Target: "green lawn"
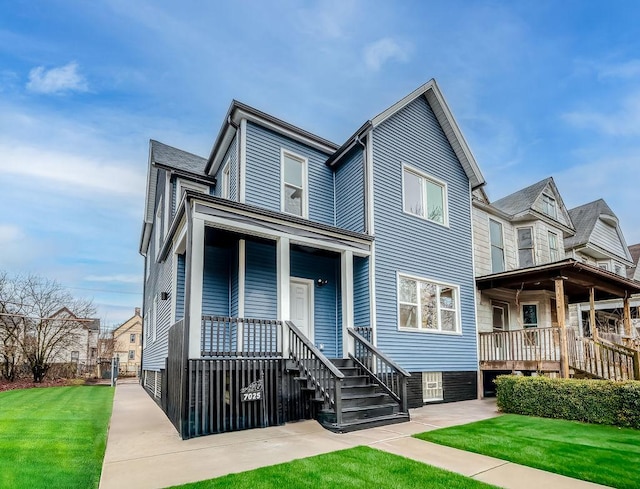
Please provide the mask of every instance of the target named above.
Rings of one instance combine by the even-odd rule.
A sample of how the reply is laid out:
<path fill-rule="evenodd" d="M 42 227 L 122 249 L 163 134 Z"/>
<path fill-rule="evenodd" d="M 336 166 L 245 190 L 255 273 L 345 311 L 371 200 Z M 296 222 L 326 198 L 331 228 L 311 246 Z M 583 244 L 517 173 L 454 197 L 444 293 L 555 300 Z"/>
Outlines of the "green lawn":
<path fill-rule="evenodd" d="M 531 417 L 509 414 L 479 422 L 426 432 L 414 436 L 420 439 L 494 457 L 580 479 L 619 488 L 640 488 L 640 430 L 588 424 L 572 421 Z"/>
<path fill-rule="evenodd" d="M 0 393 L 0 488 L 88 489 L 97 488 L 106 444 L 107 429 L 112 409 L 113 389 L 105 386 L 75 386 L 13 390 Z"/>
<path fill-rule="evenodd" d="M 268 489 L 273 488 L 348 489 L 363 488 L 424 489 L 488 489 L 494 487 L 472 479 L 379 450 L 361 446 L 272 466 L 195 483 L 175 487 L 187 489 Z"/>

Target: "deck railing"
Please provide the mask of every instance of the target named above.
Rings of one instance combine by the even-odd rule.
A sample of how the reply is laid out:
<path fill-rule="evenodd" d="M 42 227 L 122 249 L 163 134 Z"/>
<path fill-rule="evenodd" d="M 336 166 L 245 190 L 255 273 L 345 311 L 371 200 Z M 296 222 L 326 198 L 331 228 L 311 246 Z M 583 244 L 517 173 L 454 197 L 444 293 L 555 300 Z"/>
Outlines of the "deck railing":
<path fill-rule="evenodd" d="M 341 388 L 345 375 L 331 362 L 321 352 L 290 320 L 286 322 L 289 331 L 289 351 L 290 359 L 294 361 L 315 391 L 316 399 L 322 399 L 327 407 L 335 412 L 337 426 L 342 424 Z"/>
<path fill-rule="evenodd" d="M 531 328 L 519 330 L 494 332 L 479 332 L 480 354 L 480 360 L 486 362 L 560 362 L 560 341 L 558 328 Z"/>
<path fill-rule="evenodd" d="M 271 320 L 217 316 L 202 316 L 201 343 L 201 357 L 213 357 L 220 358 L 228 357 L 277 358 L 282 357 L 282 321 Z"/>
<path fill-rule="evenodd" d="M 366 371 L 369 376 L 399 404 L 402 412 L 408 412 L 407 384 L 407 380 L 410 374 L 379 350 L 364 337 L 356 331 L 356 329 L 349 328 L 348 333 L 354 340 L 354 354 L 349 355 L 356 363 L 361 368 Z"/>
<path fill-rule="evenodd" d="M 627 380 L 640 379 L 640 354 L 635 350 L 619 345 L 609 344 L 584 337 L 578 337 L 573 330 L 568 330 L 568 350 L 570 367 L 584 372 L 590 375 L 604 379 L 617 380 Z"/>

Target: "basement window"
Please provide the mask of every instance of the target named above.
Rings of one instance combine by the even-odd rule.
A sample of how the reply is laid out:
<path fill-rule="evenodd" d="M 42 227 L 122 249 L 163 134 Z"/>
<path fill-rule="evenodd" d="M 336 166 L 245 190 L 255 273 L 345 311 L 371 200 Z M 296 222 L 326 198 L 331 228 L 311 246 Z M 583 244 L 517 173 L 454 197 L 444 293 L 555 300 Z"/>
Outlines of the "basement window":
<path fill-rule="evenodd" d="M 443 401 L 443 391 L 442 372 L 422 372 L 422 379 L 423 402 Z"/>

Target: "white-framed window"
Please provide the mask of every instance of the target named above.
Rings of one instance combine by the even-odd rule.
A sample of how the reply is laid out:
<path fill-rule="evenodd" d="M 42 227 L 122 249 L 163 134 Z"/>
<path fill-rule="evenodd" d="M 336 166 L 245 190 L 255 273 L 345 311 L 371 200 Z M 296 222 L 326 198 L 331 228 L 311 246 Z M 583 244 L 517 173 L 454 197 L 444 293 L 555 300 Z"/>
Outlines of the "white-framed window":
<path fill-rule="evenodd" d="M 128 356 L 128 360 L 134 360 L 135 358 L 135 350 L 129 350 Z"/>
<path fill-rule="evenodd" d="M 152 307 L 152 341 L 155 342 L 157 337 L 157 295 L 156 295 L 153 302 Z"/>
<path fill-rule="evenodd" d="M 503 237 L 503 227 L 501 223 L 492 219 L 489 219 L 490 240 L 491 248 L 491 261 L 492 273 L 496 273 L 503 272 L 505 269 L 504 246 Z"/>
<path fill-rule="evenodd" d="M 609 261 L 600 261 L 602 262 L 597 262 L 598 267 L 601 269 L 609 271 L 610 267 Z"/>
<path fill-rule="evenodd" d="M 491 301 L 492 311 L 492 323 L 493 331 L 500 332 L 508 331 L 509 327 L 509 304 L 504 302 L 496 301 Z"/>
<path fill-rule="evenodd" d="M 445 183 L 410 167 L 403 165 L 403 209 L 405 213 L 411 214 L 442 225 L 447 225 L 448 221 L 447 210 L 447 187 Z"/>
<path fill-rule="evenodd" d="M 230 159 L 227 160 L 222 170 L 221 193 L 221 197 L 226 199 L 230 199 Z"/>
<path fill-rule="evenodd" d="M 137 334 L 133 333 L 131 334 L 130 335 L 130 343 L 135 343 L 136 339 L 136 335 Z"/>
<path fill-rule="evenodd" d="M 72 351 L 71 354 L 71 362 L 78 362 L 79 360 L 79 351 Z"/>
<path fill-rule="evenodd" d="M 201 193 L 209 194 L 209 186 L 199 183 L 185 180 L 178 177 L 176 185 L 176 207 L 181 200 L 185 190 L 190 190 Z"/>
<path fill-rule="evenodd" d="M 308 159 L 283 149 L 281 151 L 281 211 L 290 214 L 306 218 L 308 218 L 308 190 L 307 173 Z"/>
<path fill-rule="evenodd" d="M 518 253 L 519 265 L 521 267 L 527 267 L 535 265 L 533 234 L 533 228 L 531 227 L 517 228 Z"/>
<path fill-rule="evenodd" d="M 161 197 L 158 205 L 154 222 L 153 227 L 154 225 L 154 231 L 153 229 L 154 234 L 155 258 L 157 259 L 160 249 L 162 234 L 162 204 L 163 202 Z"/>
<path fill-rule="evenodd" d="M 145 350 L 149 342 L 151 330 L 151 308 L 148 308 L 145 315 L 143 319 L 144 331 L 145 333 L 143 341 L 143 347 Z"/>
<path fill-rule="evenodd" d="M 546 194 L 542 194 L 542 209 L 545 214 L 557 220 L 557 208 L 555 199 L 550 196 Z"/>
<path fill-rule="evenodd" d="M 623 266 L 620 264 L 616 262 L 614 262 L 614 271 L 616 274 L 624 276 L 623 270 L 624 270 Z"/>
<path fill-rule="evenodd" d="M 548 233 L 548 237 L 550 256 L 550 261 L 555 262 L 560 259 L 558 245 L 558 235 L 550 231 Z"/>
<path fill-rule="evenodd" d="M 443 401 L 443 387 L 442 372 L 422 372 L 422 380 L 423 402 Z"/>
<path fill-rule="evenodd" d="M 421 331 L 452 334 L 460 334 L 459 301 L 459 288 L 460 287 L 402 274 L 397 274 L 398 288 L 398 328 L 404 330 Z"/>

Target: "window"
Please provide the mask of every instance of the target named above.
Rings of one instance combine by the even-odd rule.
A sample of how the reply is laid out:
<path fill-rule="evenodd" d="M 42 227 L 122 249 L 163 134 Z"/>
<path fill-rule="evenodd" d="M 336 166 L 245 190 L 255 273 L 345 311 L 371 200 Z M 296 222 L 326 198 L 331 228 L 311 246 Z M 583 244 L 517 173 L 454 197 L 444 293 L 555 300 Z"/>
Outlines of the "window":
<path fill-rule="evenodd" d="M 492 321 L 493 331 L 503 332 L 508 330 L 509 321 L 508 317 L 509 305 L 506 303 L 495 301 L 491 301 L 492 309 Z"/>
<path fill-rule="evenodd" d="M 79 360 L 79 351 L 72 351 L 71 354 L 71 361 L 74 362 L 78 362 Z"/>
<path fill-rule="evenodd" d="M 154 225 L 154 236 L 155 256 L 157 260 L 159 254 L 162 234 L 162 199 L 160 199 L 158 205 L 154 222 L 153 227 Z"/>
<path fill-rule="evenodd" d="M 230 159 L 228 159 L 222 171 L 221 193 L 221 197 L 228 199 L 230 198 Z"/>
<path fill-rule="evenodd" d="M 607 262 L 598 262 L 598 266 L 600 269 L 607 270 L 608 272 L 609 268 L 609 263 Z"/>
<path fill-rule="evenodd" d="M 531 227 L 521 228 L 517 230 L 518 246 L 519 267 L 527 267 L 535 265 L 533 241 L 533 231 Z"/>
<path fill-rule="evenodd" d="M 434 222 L 445 225 L 447 221 L 446 208 L 446 185 L 419 172 L 403 167 L 403 206 L 404 212 L 421 217 Z"/>
<path fill-rule="evenodd" d="M 614 268 L 615 273 L 619 275 L 623 275 L 622 271 L 623 269 L 621 265 L 617 263 L 615 263 Z"/>
<path fill-rule="evenodd" d="M 431 282 L 406 276 L 398 275 L 398 290 L 399 328 L 434 332 L 459 333 L 458 309 L 459 295 L 457 287 Z"/>
<path fill-rule="evenodd" d="M 555 219 L 557 218 L 557 213 L 556 200 L 551 197 L 543 193 L 542 198 L 542 209 L 545 214 Z"/>
<path fill-rule="evenodd" d="M 523 328 L 534 328 L 538 326 L 538 309 L 537 304 L 522 304 L 522 312 Z"/>
<path fill-rule="evenodd" d="M 157 294 L 154 298 L 154 301 L 152 307 L 152 341 L 154 342 L 156 341 L 157 325 Z"/>
<path fill-rule="evenodd" d="M 442 372 L 422 372 L 423 402 L 427 402 L 443 400 L 443 391 Z"/>
<path fill-rule="evenodd" d="M 491 259 L 492 273 L 497 273 L 505 270 L 503 234 L 502 224 L 491 219 L 489 221 L 491 248 Z"/>
<path fill-rule="evenodd" d="M 283 150 L 282 153 L 282 163 L 281 167 L 282 185 L 281 210 L 286 213 L 296 215 L 304 218 L 308 217 L 307 204 L 307 159 L 292 154 Z"/>
<path fill-rule="evenodd" d="M 136 339 L 136 334 L 134 333 L 132 334 L 130 334 L 130 343 L 135 343 Z"/>
<path fill-rule="evenodd" d="M 548 232 L 548 236 L 550 255 L 550 261 L 555 262 L 559 260 L 558 239 L 558 235 L 552 232 Z"/>
<path fill-rule="evenodd" d="M 135 350 L 129 350 L 128 357 L 129 360 L 134 360 L 135 358 Z"/>

